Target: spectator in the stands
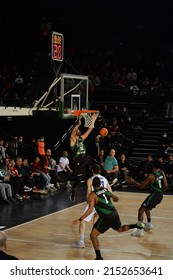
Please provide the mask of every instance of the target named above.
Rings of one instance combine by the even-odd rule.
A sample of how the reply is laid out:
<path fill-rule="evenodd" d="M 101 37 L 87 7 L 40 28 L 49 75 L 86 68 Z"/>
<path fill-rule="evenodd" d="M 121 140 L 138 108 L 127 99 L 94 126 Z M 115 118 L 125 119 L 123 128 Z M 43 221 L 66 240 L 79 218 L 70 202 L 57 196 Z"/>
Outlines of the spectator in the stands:
<path fill-rule="evenodd" d="M 135 83 L 133 82 L 137 82 L 137 77 L 138 79 L 137 74 L 136 72 L 135 72 L 133 67 L 131 67 L 130 70 L 127 75 L 127 84 L 129 87 Z"/>
<path fill-rule="evenodd" d="M 138 85 L 137 82 L 134 82 L 130 87 L 130 91 L 132 96 L 136 96 L 139 95 L 140 90 Z"/>
<path fill-rule="evenodd" d="M 7 204 L 11 204 L 15 202 L 16 202 L 14 198 L 12 197 L 12 193 L 11 186 L 9 182 L 9 176 L 5 176 L 2 172 L 1 168 L 0 171 L 0 193 L 2 197 L 4 203 Z"/>
<path fill-rule="evenodd" d="M 31 174 L 31 170 L 25 166 L 29 165 L 28 164 L 28 160 L 26 158 L 24 161 L 24 166 L 23 163 L 23 159 L 20 157 L 18 157 L 16 158 L 15 167 L 18 171 L 18 173 L 24 185 L 24 191 L 28 192 L 32 191 L 32 190 L 34 186 L 33 182 L 30 176 Z"/>
<path fill-rule="evenodd" d="M 6 158 L 10 157 L 9 156 L 9 141 L 5 140 L 4 141 L 4 145 Z"/>
<path fill-rule="evenodd" d="M 43 185 L 42 183 L 43 188 L 41 192 L 39 193 L 44 194 L 48 194 L 50 192 L 57 190 L 54 186 L 54 184 L 51 184 L 51 178 L 49 174 L 49 161 L 46 155 L 42 155 L 38 158 L 40 159 L 37 164 L 35 168 L 35 171 L 41 174 L 41 175 L 43 179 Z"/>
<path fill-rule="evenodd" d="M 123 184 L 127 183 L 128 180 L 127 179 L 129 175 L 130 169 L 130 164 L 124 153 L 121 153 L 119 160 L 118 158 L 119 173 L 119 177 L 121 181 L 122 185 Z"/>
<path fill-rule="evenodd" d="M 110 122 L 109 130 L 111 135 L 114 137 L 114 141 L 117 142 L 118 140 L 118 136 L 120 132 L 120 128 L 118 122 L 116 118 L 113 118 Z"/>
<path fill-rule="evenodd" d="M 24 192 L 24 185 L 23 181 L 22 181 L 17 169 L 15 167 L 15 161 L 14 159 L 10 159 L 9 163 L 10 177 L 10 185 L 11 183 L 13 198 L 14 196 L 17 200 L 21 201 L 23 200 Z"/>
<path fill-rule="evenodd" d="M 146 159 L 143 162 L 143 159 L 140 163 L 139 168 L 139 173 L 140 179 L 144 179 L 152 172 L 153 164 L 152 166 L 153 160 L 153 159 L 152 155 L 147 155 Z"/>
<path fill-rule="evenodd" d="M 105 105 L 104 103 L 101 109 L 101 114 L 105 121 L 109 120 L 111 116 L 111 112 L 108 104 L 105 103 Z"/>
<path fill-rule="evenodd" d="M 54 189 L 55 187 L 58 191 L 60 188 L 58 172 L 57 174 L 56 169 L 56 160 L 52 157 L 52 153 L 51 149 L 46 149 L 46 150 L 45 154 L 48 160 L 48 174 L 50 175 L 51 179 L 51 183 L 54 184 Z"/>
<path fill-rule="evenodd" d="M 18 154 L 18 138 L 16 135 L 11 142 L 9 144 L 9 156 L 12 158 L 17 158 Z"/>
<path fill-rule="evenodd" d="M 139 114 L 139 118 L 138 118 L 141 125 L 144 130 L 147 129 L 150 118 L 149 112 L 148 112 L 147 108 L 143 108 L 142 112 Z"/>
<path fill-rule="evenodd" d="M 111 180 L 117 179 L 118 180 L 119 169 L 118 162 L 115 156 L 116 152 L 115 149 L 112 149 L 108 152 L 110 153 L 106 156 L 104 164 L 104 168 L 109 176 Z"/>
<path fill-rule="evenodd" d="M 29 156 L 30 163 L 31 161 L 33 164 L 33 162 L 38 155 L 38 149 L 37 140 L 36 139 L 32 139 L 30 144 L 29 145 L 29 151 L 30 151 L 28 156 Z"/>
<path fill-rule="evenodd" d="M 166 163 L 163 157 L 164 156 L 158 156 L 158 160 L 160 161 L 160 169 L 164 171 L 165 167 L 165 163 Z"/>
<path fill-rule="evenodd" d="M 70 166 L 70 162 L 68 156 L 68 152 L 63 150 L 62 155 L 59 159 L 59 161 L 57 165 L 57 172 L 59 177 L 60 175 L 60 178 L 65 180 L 67 189 L 68 190 L 72 187 L 71 182 L 71 175 L 73 172 L 73 171 Z"/>
<path fill-rule="evenodd" d="M 40 174 L 32 171 L 32 166 L 29 164 L 28 159 L 24 158 L 23 160 L 22 158 L 22 164 L 21 166 L 24 171 L 23 173 L 24 175 L 24 182 L 28 187 L 32 188 L 32 190 L 36 188 L 37 187 L 38 187 L 40 180 L 39 181 L 40 177 Z"/>
<path fill-rule="evenodd" d="M 145 94 L 149 93 L 147 92 L 151 90 L 151 86 L 152 84 L 150 80 L 149 76 L 146 76 L 142 82 L 143 88 L 142 86 L 142 90 L 144 90 L 148 93 Z"/>
<path fill-rule="evenodd" d="M 39 157 L 41 155 L 45 155 L 45 140 L 44 136 L 41 136 L 37 141 L 37 145 L 38 153 Z"/>
<path fill-rule="evenodd" d="M 173 155 L 173 139 L 170 143 L 170 145 L 166 148 L 164 153 L 165 153 L 166 156 Z"/>
<path fill-rule="evenodd" d="M 127 115 L 126 119 L 125 117 L 124 119 L 121 126 L 122 127 L 124 132 L 126 136 L 126 137 L 131 138 L 133 138 L 133 134 L 135 125 L 134 121 L 131 115 Z"/>
<path fill-rule="evenodd" d="M 40 160 L 41 159 L 37 156 L 36 156 L 33 161 L 30 165 L 32 169 L 32 173 L 34 174 L 35 187 L 37 188 L 33 188 L 33 192 L 40 192 L 40 190 L 43 190 L 45 182 L 44 178 L 40 172 L 37 172 L 37 165 Z"/>
<path fill-rule="evenodd" d="M 29 153 L 30 153 L 29 148 L 29 146 L 25 143 L 24 142 L 23 136 L 20 135 L 18 138 L 18 156 L 23 157 L 21 158 L 28 157 Z"/>
<path fill-rule="evenodd" d="M 169 155 L 168 158 L 168 162 L 165 162 L 164 169 L 165 174 L 168 182 L 168 184 L 169 190 L 170 188 L 172 192 L 173 190 L 173 155 Z"/>
<path fill-rule="evenodd" d="M 10 176 L 9 163 L 9 158 L 4 158 L 1 166 L 1 169 L 5 177 L 6 176 Z"/>
<path fill-rule="evenodd" d="M 119 121 L 121 117 L 121 113 L 119 107 L 117 105 L 113 108 L 112 112 L 112 116 L 118 120 L 116 121 Z"/>
<path fill-rule="evenodd" d="M 96 157 L 96 160 L 104 167 L 105 158 L 106 158 L 104 149 L 100 149 L 100 151 L 98 157 Z"/>
<path fill-rule="evenodd" d="M 159 154 L 164 156 L 165 152 L 165 150 L 169 147 L 171 142 L 170 138 L 167 133 L 168 132 L 164 131 L 163 132 L 160 138 L 159 139 L 159 150 L 158 152 Z"/>
<path fill-rule="evenodd" d="M 1 163 L 4 161 L 2 160 L 6 158 L 6 153 L 4 145 L 4 139 L 1 138 L 0 141 L 0 163 Z"/>
<path fill-rule="evenodd" d="M 99 135 L 96 135 L 92 140 L 90 145 L 87 146 L 89 146 L 88 149 L 89 150 L 91 155 L 93 158 L 97 158 L 99 154 L 101 148 L 101 144 L 100 141 L 101 143 L 101 138 L 103 138 Z"/>

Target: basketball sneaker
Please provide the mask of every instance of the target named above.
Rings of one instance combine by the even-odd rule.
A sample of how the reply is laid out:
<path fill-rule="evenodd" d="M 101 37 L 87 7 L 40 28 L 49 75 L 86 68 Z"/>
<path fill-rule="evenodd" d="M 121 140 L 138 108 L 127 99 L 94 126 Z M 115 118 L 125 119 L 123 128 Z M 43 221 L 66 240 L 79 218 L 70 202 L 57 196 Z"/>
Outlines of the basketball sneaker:
<path fill-rule="evenodd" d="M 144 229 L 146 231 L 148 231 L 154 228 L 151 222 L 147 223 L 146 222 Z"/>
<path fill-rule="evenodd" d="M 138 226 L 138 229 L 145 229 L 146 225 L 146 223 L 139 221 L 135 224 Z"/>
<path fill-rule="evenodd" d="M 85 244 L 84 241 L 80 240 L 81 241 L 74 242 L 73 247 L 78 248 L 85 248 Z"/>
<path fill-rule="evenodd" d="M 32 188 L 28 187 L 29 186 L 24 186 L 24 190 L 25 192 L 29 192 L 32 191 Z"/>
<path fill-rule="evenodd" d="M 132 235 L 130 236 L 139 237 L 143 237 L 144 235 L 144 230 L 142 229 L 138 229 L 130 234 Z"/>

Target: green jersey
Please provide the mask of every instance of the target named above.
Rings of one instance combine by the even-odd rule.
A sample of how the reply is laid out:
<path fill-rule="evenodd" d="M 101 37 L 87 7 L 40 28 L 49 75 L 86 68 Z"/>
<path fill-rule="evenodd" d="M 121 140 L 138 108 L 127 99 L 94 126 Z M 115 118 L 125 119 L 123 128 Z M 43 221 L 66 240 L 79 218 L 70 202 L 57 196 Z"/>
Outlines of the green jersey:
<path fill-rule="evenodd" d="M 94 190 L 94 192 L 97 196 L 98 198 L 98 202 L 99 203 L 95 204 L 95 208 L 99 216 L 100 217 L 104 217 L 111 214 L 113 209 L 114 209 L 114 205 L 112 203 L 110 193 L 107 189 L 103 188 L 98 189 L 100 190 Z"/>
<path fill-rule="evenodd" d="M 85 157 L 86 155 L 86 148 L 84 144 L 84 140 L 80 137 L 79 137 L 76 142 L 71 148 L 73 155 L 74 159 L 80 159 Z"/>
<path fill-rule="evenodd" d="M 163 171 L 160 170 L 156 172 L 151 173 L 155 176 L 155 181 L 154 183 L 150 183 L 149 186 L 152 192 L 156 193 L 160 192 L 161 193 L 165 192 L 164 191 L 163 181 L 164 175 Z"/>

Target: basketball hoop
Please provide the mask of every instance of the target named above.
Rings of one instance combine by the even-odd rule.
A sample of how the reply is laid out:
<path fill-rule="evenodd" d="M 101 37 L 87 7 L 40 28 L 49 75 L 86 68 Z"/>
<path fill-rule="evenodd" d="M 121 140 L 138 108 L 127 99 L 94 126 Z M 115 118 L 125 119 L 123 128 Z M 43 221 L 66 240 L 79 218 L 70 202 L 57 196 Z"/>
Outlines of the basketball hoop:
<path fill-rule="evenodd" d="M 90 128 L 94 128 L 94 125 L 97 118 L 99 114 L 99 111 L 97 110 L 75 110 L 73 113 L 74 116 L 79 117 L 83 117 L 85 121 L 85 125 L 83 126 Z"/>

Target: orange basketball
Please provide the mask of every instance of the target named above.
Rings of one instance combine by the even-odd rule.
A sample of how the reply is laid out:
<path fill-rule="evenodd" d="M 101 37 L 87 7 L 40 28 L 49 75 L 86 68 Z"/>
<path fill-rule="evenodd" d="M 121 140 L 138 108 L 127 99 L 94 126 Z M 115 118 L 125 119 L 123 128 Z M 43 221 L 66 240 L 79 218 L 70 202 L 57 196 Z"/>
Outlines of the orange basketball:
<path fill-rule="evenodd" d="M 106 128 L 101 128 L 99 134 L 103 137 L 107 136 L 108 134 L 108 129 Z"/>

